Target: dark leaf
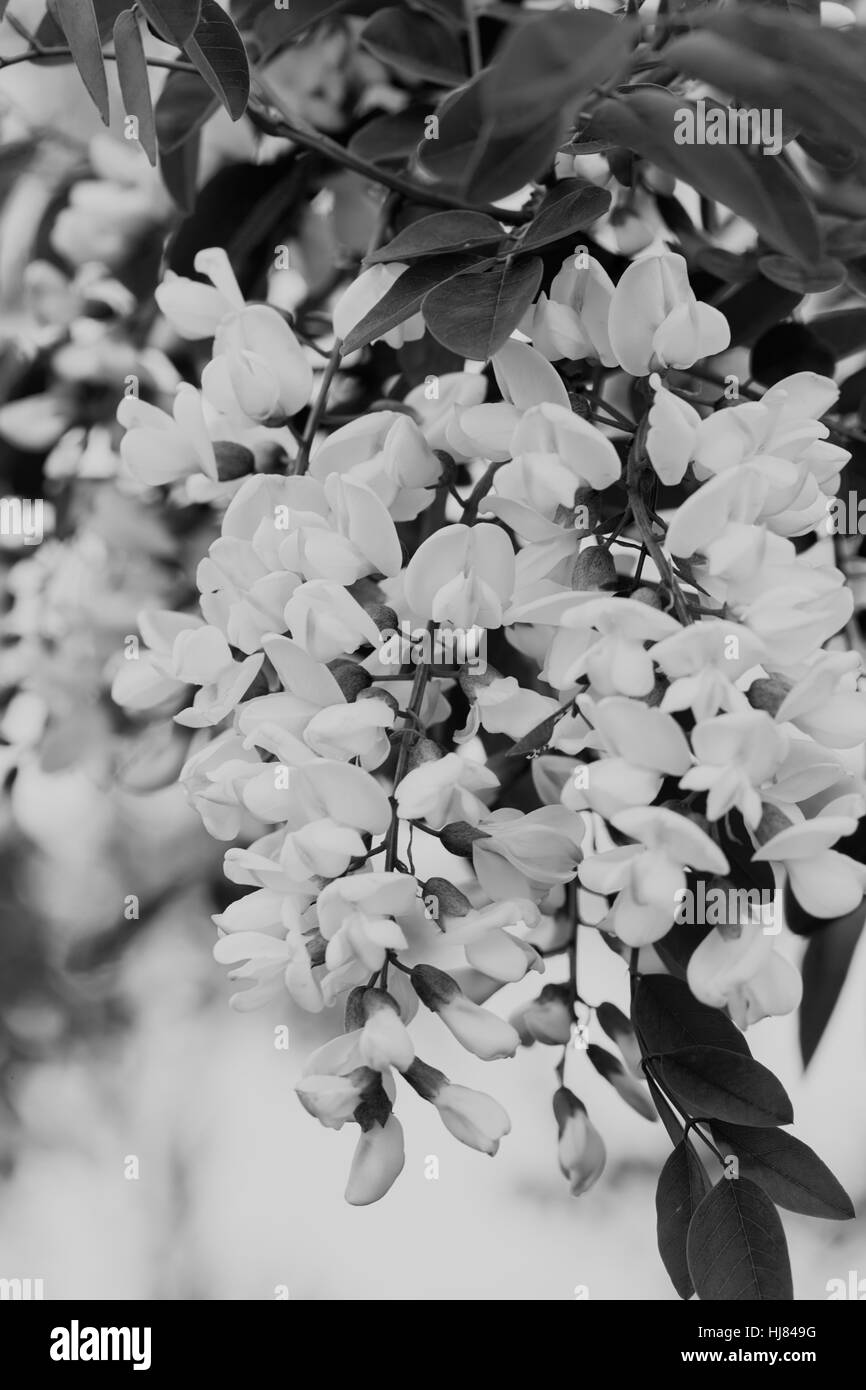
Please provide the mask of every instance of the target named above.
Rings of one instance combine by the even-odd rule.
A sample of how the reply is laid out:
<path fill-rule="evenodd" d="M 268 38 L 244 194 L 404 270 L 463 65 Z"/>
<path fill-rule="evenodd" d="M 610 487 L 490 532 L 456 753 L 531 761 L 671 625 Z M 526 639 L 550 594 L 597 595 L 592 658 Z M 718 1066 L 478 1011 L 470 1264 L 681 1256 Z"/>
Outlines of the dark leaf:
<path fill-rule="evenodd" d="M 411 265 L 400 276 L 384 296 L 355 326 L 348 335 L 343 346 L 344 354 L 353 351 L 382 336 L 414 314 L 429 291 L 437 285 L 457 275 L 475 263 L 475 258 L 468 254 L 443 256 Z"/>
<path fill-rule="evenodd" d="M 799 371 L 810 371 L 832 376 L 836 367 L 833 355 L 824 343 L 820 341 L 810 325 L 788 322 L 770 327 L 753 346 L 750 361 L 750 375 L 768 388 L 786 377 Z"/>
<path fill-rule="evenodd" d="M 547 747 L 550 741 L 559 718 L 558 714 L 554 713 L 546 718 L 526 734 L 516 741 L 508 751 L 508 756 L 512 758 L 523 757 Z"/>
<path fill-rule="evenodd" d="M 548 168 L 562 140 L 565 125 L 558 114 L 536 119 L 514 135 L 506 134 L 485 113 L 482 103 L 482 89 L 489 72 L 483 74 L 446 98 L 437 112 L 438 137 L 422 139 L 416 156 L 423 170 L 457 193 L 471 193 L 473 201 L 495 200 L 517 191 Z"/>
<path fill-rule="evenodd" d="M 195 201 L 201 134 L 200 130 L 196 129 L 185 142 L 167 151 L 160 150 L 159 163 L 161 175 L 170 195 L 183 212 L 188 213 L 192 211 Z"/>
<path fill-rule="evenodd" d="M 770 1199 L 750 1179 L 735 1180 L 722 1179 L 703 1200 L 692 1218 L 687 1241 L 688 1268 L 696 1291 L 701 1301 L 793 1301 L 793 1287 L 788 1250 L 780 1218 Z"/>
<path fill-rule="evenodd" d="M 739 90 L 752 94 L 761 108 L 781 106 L 789 118 L 818 140 L 861 147 L 866 136 L 866 39 L 860 29 L 833 30 L 808 19 L 771 8 L 738 8 L 734 11 L 718 12 L 704 16 L 701 29 L 711 30 L 732 47 L 725 50 L 730 72 L 736 71 Z M 700 76 L 692 57 L 689 70 Z M 685 62 L 680 48 L 676 64 Z"/>
<path fill-rule="evenodd" d="M 671 1141 L 675 1145 L 682 1141 L 684 1134 L 684 1127 L 652 1076 L 647 1074 L 648 1086 L 660 1118 Z"/>
<path fill-rule="evenodd" d="M 802 294 L 825 292 L 845 283 L 845 268 L 841 261 L 826 257 L 813 266 L 807 266 L 787 256 L 777 254 L 760 257 L 759 264 L 760 272 L 773 282 Z"/>
<path fill-rule="evenodd" d="M 432 17 L 405 8 L 393 6 L 379 10 L 365 25 L 361 34 L 362 43 L 385 65 L 402 73 L 443 86 L 457 86 L 467 78 L 462 46 L 455 34 Z"/>
<path fill-rule="evenodd" d="M 826 924 L 825 929 L 810 939 L 802 964 L 804 994 L 799 1015 L 799 1039 L 804 1065 L 808 1065 L 818 1046 L 838 1000 L 863 928 L 866 905 L 861 904 L 854 912 Z"/>
<path fill-rule="evenodd" d="M 253 24 L 254 33 L 262 46 L 263 56 L 270 58 L 312 26 L 354 7 L 350 0 L 291 0 L 288 9 L 276 9 L 272 4 L 262 8 L 255 18 Z"/>
<path fill-rule="evenodd" d="M 791 1102 L 778 1079 L 765 1067 L 752 1057 L 710 1046 L 692 1046 L 668 1053 L 655 1063 L 662 1083 L 683 1103 L 693 1117 L 721 1119 L 735 1124 L 761 1126 L 791 1123 L 793 1118 Z"/>
<path fill-rule="evenodd" d="M 813 263 L 820 257 L 820 237 L 815 215 L 804 189 L 779 160 L 759 154 L 754 155 L 741 145 L 696 145 L 676 143 L 677 113 L 683 109 L 683 99 L 660 89 L 646 87 L 601 102 L 588 127 L 589 135 L 603 137 L 638 153 L 667 169 L 706 197 L 720 203 L 749 221 L 773 247 L 804 262 Z"/>
<path fill-rule="evenodd" d="M 689 1226 L 697 1208 L 710 1190 L 711 1184 L 705 1169 L 689 1143 L 681 1140 L 668 1158 L 661 1171 L 656 1192 L 657 1238 L 659 1251 L 666 1270 L 680 1298 L 688 1300 L 695 1291 L 688 1266 L 686 1250 Z"/>
<path fill-rule="evenodd" d="M 854 308 L 838 310 L 821 315 L 810 321 L 810 329 L 832 354 L 837 361 L 866 348 L 866 309 Z"/>
<path fill-rule="evenodd" d="M 484 87 L 485 114 L 503 134 L 527 129 L 533 122 L 560 111 L 567 103 L 575 109 L 590 91 L 625 67 L 640 32 L 635 22 L 592 10 L 570 10 L 545 15 L 511 32 L 498 51 Z"/>
<path fill-rule="evenodd" d="M 849 1197 L 831 1171 L 811 1148 L 790 1134 L 777 1128 L 744 1127 L 716 1122 L 712 1125 L 713 1136 L 724 1157 L 733 1154 L 739 1161 L 740 1174 L 757 1182 L 778 1205 L 804 1215 L 836 1220 L 852 1218 L 855 1213 Z"/>
<path fill-rule="evenodd" d="M 742 1033 L 720 1010 L 708 1007 L 696 999 L 686 983 L 663 975 L 644 975 L 638 982 L 632 1009 L 632 1020 L 649 1053 L 664 1054 L 695 1045 L 707 1045 L 750 1056 L 750 1049 Z"/>
<path fill-rule="evenodd" d="M 866 366 L 854 373 L 841 383 L 838 407 L 841 414 L 853 413 L 862 411 L 863 402 L 866 397 Z"/>
<path fill-rule="evenodd" d="M 425 121 L 430 112 L 421 106 L 408 106 L 399 112 L 376 116 L 360 128 L 351 138 L 348 147 L 352 153 L 372 163 L 387 164 L 400 164 L 412 154 L 423 137 Z"/>
<path fill-rule="evenodd" d="M 77 68 L 104 124 L 108 125 L 110 119 L 108 87 L 97 20 L 92 0 L 54 0 L 55 15 L 63 31 Z"/>
<path fill-rule="evenodd" d="M 238 120 L 245 111 L 250 91 L 250 73 L 245 47 L 242 39 L 229 15 L 213 0 L 202 0 L 201 17 L 194 33 L 184 44 L 185 53 L 234 120 Z"/>
<path fill-rule="evenodd" d="M 607 190 L 580 179 L 568 179 L 561 182 L 545 199 L 521 241 L 521 250 L 536 249 L 572 235 L 590 225 L 608 210 L 612 197 Z"/>
<path fill-rule="evenodd" d="M 157 100 L 155 111 L 155 121 L 158 144 L 161 154 L 168 154 L 186 143 L 193 132 L 197 131 L 218 108 L 219 103 L 204 80 L 197 73 L 185 72 L 170 72 Z"/>
<path fill-rule="evenodd" d="M 503 229 L 495 219 L 483 213 L 456 210 L 436 213 L 422 218 L 399 232 L 391 241 L 365 260 L 365 264 L 394 261 L 410 261 L 426 255 L 462 252 L 477 246 L 496 245 L 503 237 Z"/>
<path fill-rule="evenodd" d="M 156 166 L 157 153 L 153 106 L 151 98 L 148 69 L 139 24 L 133 12 L 128 10 L 118 16 L 114 28 L 114 39 L 118 76 L 126 116 L 134 115 L 138 123 L 138 139 L 151 165 Z"/>
<path fill-rule="evenodd" d="M 141 10 L 157 31 L 168 41 L 182 48 L 194 32 L 199 21 L 202 10 L 201 0 L 139 0 Z"/>
<path fill-rule="evenodd" d="M 787 317 L 795 309 L 802 299 L 801 294 L 780 287 L 761 276 L 738 287 L 718 305 L 730 324 L 732 344 L 750 346 L 768 329 Z"/>
<path fill-rule="evenodd" d="M 486 361 L 503 346 L 520 322 L 538 292 L 543 272 L 543 263 L 537 256 L 498 265 L 483 273 L 463 275 L 437 287 L 424 300 L 423 311 L 428 330 L 445 346 L 471 360 Z"/>

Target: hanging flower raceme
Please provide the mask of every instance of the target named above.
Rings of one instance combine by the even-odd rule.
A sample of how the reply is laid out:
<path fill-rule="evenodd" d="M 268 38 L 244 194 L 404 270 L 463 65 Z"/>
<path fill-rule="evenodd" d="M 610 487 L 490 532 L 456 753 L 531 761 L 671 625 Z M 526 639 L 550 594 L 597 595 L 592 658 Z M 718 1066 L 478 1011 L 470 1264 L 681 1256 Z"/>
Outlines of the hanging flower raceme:
<path fill-rule="evenodd" d="M 670 1103 L 695 1128 L 709 1119 L 666 1072 L 703 1045 L 743 1058 L 738 1029 L 798 1007 L 802 985 L 781 935 L 781 896 L 812 923 L 854 911 L 864 895 L 866 872 L 845 850 L 866 805 L 853 754 L 866 733 L 859 657 L 820 648 L 849 621 L 851 596 L 825 545 L 807 549 L 789 539 L 815 527 L 845 459 L 820 418 L 837 403 L 834 384 L 807 372 L 777 383 L 758 401 L 696 409 L 671 375 L 729 346 L 723 314 L 694 298 L 683 257 L 667 253 L 634 261 L 613 285 L 599 263 L 578 249 L 522 318 L 520 332 L 493 355 L 490 369 L 414 375 L 425 323 L 417 312 L 380 334 L 400 364 L 399 386 L 337 429 L 325 421 L 338 342 L 319 398 L 307 353 L 277 309 L 245 303 L 223 252 L 201 253 L 195 265 L 212 283 L 167 277 L 158 300 L 179 334 L 214 342 L 201 393 L 181 386 L 172 414 L 134 400 L 122 406 L 127 469 L 140 482 L 184 487 L 201 475 L 225 510 L 196 576 L 202 616 L 160 613 L 142 619 L 146 647 L 116 670 L 114 696 L 138 719 L 162 711 L 196 731 L 180 780 L 211 835 L 228 842 L 223 871 L 239 893 L 217 917 L 216 961 L 228 968 L 235 1010 L 282 1003 L 330 1018 L 342 1007 L 345 1029 L 310 1057 L 295 1088 L 304 1109 L 328 1128 L 359 1126 L 345 1197 L 360 1206 L 382 1198 L 404 1166 L 403 1130 L 395 1112 L 406 1084 L 434 1108 L 457 1141 L 495 1155 L 511 1121 L 494 1097 L 458 1084 L 416 1054 L 419 1003 L 477 1060 L 503 1062 L 524 1047 L 553 1050 L 559 1164 L 575 1196 L 602 1177 L 606 1146 L 571 1083 L 579 1069 L 646 1120 Z M 410 270 L 401 262 L 368 267 L 336 302 L 333 333 L 343 341 Z M 597 994 L 576 941 L 589 928 L 629 961 L 633 1015 Z M 708 887 L 736 893 L 742 878 L 773 892 L 774 920 L 738 908 L 717 923 L 681 911 Z M 621 372 L 649 379 L 645 413 L 634 423 L 602 395 L 606 371 L 627 387 Z M 354 353 L 340 387 L 342 404 L 364 387 Z M 227 444 L 248 450 L 246 471 L 230 472 Z M 678 1047 L 652 1039 L 676 1012 Z M 498 993 L 513 985 L 521 1002 L 499 1010 Z M 303 431 L 286 422 L 310 404 Z M 597 363 L 591 391 L 581 362 Z M 261 436 L 282 442 L 269 456 Z"/>

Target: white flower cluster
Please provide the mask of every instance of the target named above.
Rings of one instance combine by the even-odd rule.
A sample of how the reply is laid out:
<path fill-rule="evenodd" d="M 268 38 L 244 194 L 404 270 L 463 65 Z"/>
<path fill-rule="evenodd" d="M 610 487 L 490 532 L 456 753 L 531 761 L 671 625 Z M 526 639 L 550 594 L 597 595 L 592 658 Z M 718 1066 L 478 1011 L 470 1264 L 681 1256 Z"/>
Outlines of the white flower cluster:
<path fill-rule="evenodd" d="M 396 410 L 376 410 L 317 441 L 306 475 L 252 470 L 225 480 L 214 439 L 256 452 L 263 436 L 278 437 L 291 470 L 298 451 L 287 421 L 311 402 L 314 381 L 306 353 L 276 309 L 245 305 L 221 253 L 199 256 L 215 288 L 173 278 L 158 292 L 161 309 L 180 332 L 215 340 L 201 388 L 180 387 L 173 418 L 131 399 L 121 406 L 125 464 L 143 482 L 192 483 L 191 496 L 228 497 L 220 534 L 198 569 L 202 616 L 152 612 L 141 622 L 147 650 L 118 673 L 114 697 L 133 710 L 175 706 L 175 720 L 200 731 L 181 780 L 212 836 L 247 841 L 226 851 L 225 875 L 249 891 L 219 915 L 215 956 L 243 986 L 231 1003 L 246 1010 L 283 993 L 313 1012 L 345 1000 L 347 1032 L 311 1056 L 298 1092 L 305 1108 L 329 1128 L 355 1121 L 361 1131 L 346 1198 L 361 1205 L 384 1195 L 404 1164 L 393 1072 L 433 1104 L 458 1140 L 492 1154 L 510 1124 L 498 1102 L 454 1084 L 416 1056 L 408 1027 L 420 1001 L 478 1058 L 509 1057 L 526 1041 L 567 1044 L 575 1024 L 576 990 L 553 984 L 509 1023 L 482 1005 L 567 946 L 576 929 L 563 904 L 638 956 L 640 970 L 663 968 L 653 948 L 672 928 L 678 899 L 694 877 L 730 882 L 732 839 L 812 916 L 827 919 L 853 910 L 865 892 L 866 869 L 833 846 L 853 832 L 865 806 L 844 754 L 866 740 L 866 707 L 856 654 L 822 649 L 849 620 L 853 599 L 823 542 L 800 552 L 791 538 L 814 530 L 846 458 L 819 420 L 836 399 L 834 384 L 807 372 L 780 383 L 761 398 L 702 415 L 664 380 L 729 344 L 722 314 L 696 301 L 679 255 L 635 261 L 615 288 L 597 263 L 568 261 L 521 327 L 491 363 L 502 400 L 486 403 L 486 378 L 470 371 L 441 377 L 435 401 L 417 387 Z M 699 1001 L 728 1010 L 740 1027 L 798 1005 L 800 976 L 755 920 L 713 926 L 691 955 L 687 980 Z M 530 685 L 493 671 L 390 670 L 380 659 L 382 633 L 398 624 L 496 630 L 537 673 Z M 650 380 L 653 402 L 622 465 L 622 440 L 576 412 L 553 360 L 588 358 Z M 576 1194 L 595 1181 L 605 1149 L 579 1100 L 563 1086 L 556 1099 L 561 1164 Z M 526 741 L 538 807 L 496 807 L 500 780 L 485 760 L 479 731 Z M 405 556 L 397 526 L 421 518 L 447 483 L 442 451 L 487 484 Z M 605 1076 L 638 1111 L 653 1116 L 628 1019 L 611 1029 L 626 1066 L 607 1056 Z M 436 836 L 462 884 L 415 877 L 411 832 Z M 433 917 L 443 938 L 464 949 L 471 987 L 422 960 Z M 362 274 L 337 311 L 341 336 L 383 289 L 379 269 Z M 654 512 L 655 482 L 684 484 L 688 495 L 666 522 Z M 428 737 L 468 701 L 469 721 L 447 748 Z M 622 498 L 618 526 L 596 504 L 604 491 Z"/>

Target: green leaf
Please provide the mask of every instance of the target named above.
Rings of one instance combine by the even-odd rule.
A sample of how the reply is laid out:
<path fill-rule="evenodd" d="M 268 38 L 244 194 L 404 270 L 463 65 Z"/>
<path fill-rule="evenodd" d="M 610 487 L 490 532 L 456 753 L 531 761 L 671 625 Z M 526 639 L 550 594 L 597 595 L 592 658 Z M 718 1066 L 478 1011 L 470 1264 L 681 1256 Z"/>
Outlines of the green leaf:
<path fill-rule="evenodd" d="M 357 350 L 402 323 L 419 309 L 425 296 L 435 286 L 459 274 L 476 261 L 471 254 L 457 254 L 450 256 L 443 256 L 411 265 L 402 273 L 384 296 L 359 322 L 346 337 L 343 346 L 344 354 Z"/>
<path fill-rule="evenodd" d="M 601 102 L 589 125 L 587 134 L 606 138 L 655 162 L 695 188 L 702 196 L 719 202 L 748 221 L 774 248 L 811 265 L 820 258 L 820 236 L 814 210 L 802 186 L 776 157 L 749 154 L 743 145 L 692 145 L 675 143 L 674 135 L 678 126 L 677 113 L 685 108 L 684 100 L 658 88 L 643 87 Z"/>
<path fill-rule="evenodd" d="M 587 181 L 576 178 L 561 181 L 546 197 L 521 241 L 521 250 L 537 249 L 569 236 L 587 227 L 607 212 L 612 197 L 607 190 Z"/>
<path fill-rule="evenodd" d="M 156 166 L 157 154 L 154 113 L 150 89 L 148 69 L 140 29 L 133 11 L 127 10 L 118 16 L 113 30 L 118 75 L 122 98 L 126 114 L 135 116 L 138 122 L 138 139 L 151 165 Z"/>
<path fill-rule="evenodd" d="M 481 274 L 463 275 L 440 286 L 426 296 L 423 305 L 424 319 L 431 334 L 446 347 L 472 360 L 486 361 L 502 347 L 517 327 L 538 292 L 543 272 L 543 263 L 537 256 L 499 265 Z"/>
<path fill-rule="evenodd" d="M 685 982 L 665 975 L 645 975 L 638 982 L 632 1007 L 632 1022 L 643 1039 L 646 1051 L 655 1054 L 664 1054 L 694 1045 L 710 1045 L 750 1057 L 750 1049 L 743 1035 L 725 1014 L 698 1001 Z"/>
<path fill-rule="evenodd" d="M 485 214 L 468 211 L 446 211 L 423 217 L 402 230 L 388 243 L 365 260 L 366 265 L 394 261 L 410 261 L 423 256 L 466 251 L 474 247 L 496 244 L 503 239 L 503 228 L 495 219 Z"/>
<path fill-rule="evenodd" d="M 688 1300 L 695 1291 L 688 1266 L 686 1250 L 689 1226 L 696 1210 L 711 1188 L 709 1177 L 689 1142 L 681 1141 L 670 1155 L 661 1170 L 656 1191 L 657 1239 L 659 1252 L 667 1272 L 680 1298 Z"/>
<path fill-rule="evenodd" d="M 202 11 L 202 0 L 139 0 L 140 8 L 153 26 L 167 41 L 183 48 L 194 33 L 199 22 Z"/>
<path fill-rule="evenodd" d="M 73 60 L 96 107 L 104 124 L 108 125 L 110 119 L 108 87 L 97 20 L 92 0 L 55 0 L 55 14 L 71 51 Z"/>
<path fill-rule="evenodd" d="M 757 1182 L 778 1205 L 804 1215 L 835 1220 L 852 1219 L 855 1214 L 851 1200 L 831 1171 L 811 1148 L 790 1134 L 777 1128 L 745 1127 L 714 1122 L 712 1126 L 713 1137 L 724 1156 L 733 1155 L 739 1160 L 740 1174 Z"/>
<path fill-rule="evenodd" d="M 245 111 L 249 97 L 250 87 L 249 65 L 243 40 L 230 17 L 214 0 L 202 0 L 201 17 L 194 35 L 185 42 L 183 50 L 235 122 Z"/>
<path fill-rule="evenodd" d="M 791 1301 L 794 1297 L 789 1255 L 780 1217 L 769 1198 L 750 1179 L 723 1180 L 706 1195 L 693 1216 L 687 1238 L 688 1268 L 696 1291 L 701 1301 Z"/>
<path fill-rule="evenodd" d="M 155 111 L 155 124 L 160 153 L 168 154 L 185 144 L 193 132 L 197 131 L 218 108 L 219 103 L 204 80 L 195 72 L 170 72 L 157 100 Z"/>
<path fill-rule="evenodd" d="M 397 6 L 381 9 L 365 24 L 360 37 L 365 47 L 387 66 L 403 74 L 443 86 L 456 86 L 466 80 L 467 75 L 462 47 L 455 34 L 430 16 Z"/>
<path fill-rule="evenodd" d="M 792 1123 L 793 1117 L 791 1102 L 780 1082 L 769 1070 L 753 1058 L 712 1046 L 690 1046 L 666 1054 L 654 1063 L 663 1084 L 678 1098 L 693 1117 L 717 1119 L 741 1125 L 762 1126 Z"/>
<path fill-rule="evenodd" d="M 640 33 L 635 21 L 611 16 L 598 10 L 555 11 L 518 28 L 507 37 L 496 54 L 484 87 L 484 113 L 502 135 L 527 129 L 545 117 L 555 114 L 568 104 L 574 108 L 596 87 L 624 68 Z"/>

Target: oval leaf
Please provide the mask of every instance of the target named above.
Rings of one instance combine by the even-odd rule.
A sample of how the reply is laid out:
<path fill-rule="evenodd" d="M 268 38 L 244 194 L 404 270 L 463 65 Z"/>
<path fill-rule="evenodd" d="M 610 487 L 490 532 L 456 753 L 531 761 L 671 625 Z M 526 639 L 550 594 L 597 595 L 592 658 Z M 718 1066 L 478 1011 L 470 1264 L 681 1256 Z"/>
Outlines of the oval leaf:
<path fill-rule="evenodd" d="M 742 145 L 677 145 L 674 136 L 679 124 L 678 114 L 687 106 L 682 99 L 660 89 L 644 87 L 601 102 L 586 131 L 590 136 L 606 138 L 659 164 L 709 199 L 715 200 L 749 221 L 774 248 L 810 264 L 820 259 L 820 235 L 814 211 L 801 185 L 776 158 L 749 154 Z"/>
<path fill-rule="evenodd" d="M 536 249 L 570 236 L 588 226 L 607 212 L 611 201 L 611 195 L 608 190 L 582 179 L 569 179 L 561 182 L 545 199 L 521 241 L 521 250 Z"/>
<path fill-rule="evenodd" d="M 448 256 L 443 256 L 411 265 L 401 274 L 388 291 L 354 327 L 345 339 L 343 346 L 344 354 L 357 350 L 402 323 L 419 309 L 424 298 L 433 287 L 455 276 L 477 262 L 470 253 Z"/>
<path fill-rule="evenodd" d="M 706 1196 L 692 1218 L 687 1241 L 688 1268 L 696 1291 L 701 1301 L 793 1301 L 793 1286 L 787 1245 L 780 1218 L 773 1204 L 761 1189 L 747 1179 L 722 1180 Z"/>
<path fill-rule="evenodd" d="M 158 145 L 162 155 L 169 154 L 186 143 L 190 138 L 218 108 L 219 102 L 199 74 L 190 72 L 170 72 L 156 103 L 155 122 Z"/>
<path fill-rule="evenodd" d="M 187 55 L 234 121 L 238 120 L 246 109 L 250 90 L 250 73 L 245 47 L 242 39 L 230 16 L 213 0 L 202 0 L 201 17 L 194 34 L 183 46 Z"/>
<path fill-rule="evenodd" d="M 746 1126 L 764 1126 L 790 1123 L 794 1118 L 791 1102 L 778 1079 L 765 1067 L 752 1058 L 717 1047 L 693 1046 L 667 1054 L 655 1063 L 662 1083 L 678 1097 L 694 1118 L 714 1118 Z"/>
<path fill-rule="evenodd" d="M 55 0 L 54 10 L 56 18 L 62 29 L 76 66 L 104 124 L 108 125 L 110 117 L 108 88 L 98 24 L 92 0 Z"/>
<path fill-rule="evenodd" d="M 438 131 L 436 138 L 425 138 L 419 142 L 417 156 L 421 169 L 460 194 L 471 189 L 472 201 L 496 200 L 518 190 L 550 166 L 564 136 L 564 126 L 558 112 L 543 119 L 536 118 L 514 135 L 506 134 L 484 112 L 482 91 L 490 70 L 485 70 L 473 81 L 447 97 L 437 111 Z"/>
<path fill-rule="evenodd" d="M 461 252 L 476 246 L 495 245 L 503 238 L 503 227 L 493 218 L 483 213 L 459 210 L 436 213 L 422 218 L 402 230 L 387 244 L 366 259 L 365 264 L 394 261 L 410 261 L 426 255 Z"/>
<path fill-rule="evenodd" d="M 665 975 L 647 975 L 639 979 L 632 1008 L 632 1022 L 642 1038 L 647 1053 L 662 1054 L 695 1045 L 709 1045 L 750 1056 L 750 1049 L 743 1035 L 720 1010 L 708 1007 L 697 1000 L 685 982 Z"/>
<path fill-rule="evenodd" d="M 157 155 L 154 116 L 146 58 L 138 22 L 132 11 L 128 10 L 118 16 L 114 26 L 114 40 L 118 75 L 125 112 L 135 117 L 138 123 L 138 139 L 152 167 L 156 165 Z"/>
<path fill-rule="evenodd" d="M 183 47 L 194 33 L 200 18 L 202 7 L 201 0 L 139 0 L 140 8 L 153 26 L 167 41 L 179 47 Z"/>
<path fill-rule="evenodd" d="M 507 37 L 497 53 L 484 89 L 485 112 L 502 134 L 520 130 L 569 104 L 576 106 L 594 88 L 615 74 L 627 61 L 640 33 L 634 21 L 587 9 L 558 11 L 520 26 Z"/>
<path fill-rule="evenodd" d="M 466 80 L 467 76 L 461 44 L 455 35 L 431 16 L 420 14 L 415 11 L 394 6 L 379 10 L 362 29 L 361 39 L 366 48 L 387 66 L 401 73 L 444 86 L 455 86 Z"/>
<path fill-rule="evenodd" d="M 787 1132 L 776 1128 L 746 1127 L 715 1122 L 712 1126 L 713 1137 L 725 1157 L 732 1153 L 739 1161 L 740 1174 L 759 1184 L 773 1201 L 786 1209 L 809 1216 L 838 1220 L 854 1218 L 855 1213 L 850 1198 L 831 1171 L 811 1148 Z"/>
<path fill-rule="evenodd" d="M 428 329 L 438 341 L 460 355 L 473 360 L 486 361 L 507 341 L 537 294 L 543 273 L 543 263 L 537 256 L 499 265 L 482 274 L 463 275 L 429 293 L 423 302 L 423 313 Z"/>
<path fill-rule="evenodd" d="M 692 1147 L 686 1140 L 678 1144 L 663 1166 L 656 1191 L 657 1237 L 659 1252 L 667 1272 L 680 1298 L 688 1300 L 695 1291 L 687 1261 L 687 1235 L 693 1215 L 712 1187 L 707 1173 Z"/>

